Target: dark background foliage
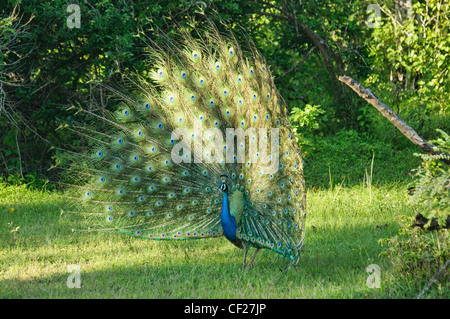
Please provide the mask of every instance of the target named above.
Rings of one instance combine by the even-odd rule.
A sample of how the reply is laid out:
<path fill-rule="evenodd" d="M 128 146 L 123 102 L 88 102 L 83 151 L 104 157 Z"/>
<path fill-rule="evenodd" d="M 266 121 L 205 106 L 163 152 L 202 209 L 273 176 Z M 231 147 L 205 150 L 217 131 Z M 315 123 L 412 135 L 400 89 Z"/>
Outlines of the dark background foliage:
<path fill-rule="evenodd" d="M 146 40 L 165 41 L 160 32 L 172 35 L 182 26 L 192 31 L 203 26 L 206 16 L 222 28 L 220 20 L 229 25 L 243 41 L 245 36 L 252 39 L 271 67 L 277 87 L 291 109 L 291 119 L 305 154 L 307 182 L 310 186 L 329 184 L 331 175 L 338 180 L 346 176 L 349 181 L 359 182 L 374 156 L 376 177 L 380 180 L 401 180 L 407 178 L 408 171 L 417 165 L 418 159 L 411 155 L 416 149 L 369 105 L 336 79 L 336 75 L 349 75 L 368 86 L 388 105 L 392 107 L 425 138 L 436 137 L 435 128 L 449 130 L 448 110 L 449 18 L 449 6 L 441 1 L 415 1 L 413 18 L 409 24 L 398 6 L 399 1 L 381 1 L 381 24 L 376 28 L 369 28 L 367 22 L 370 14 L 367 10 L 370 1 L 361 0 L 345 1 L 224 1 L 124 1 L 114 0 L 92 1 L 53 1 L 23 0 L 19 1 L 4 1 L 0 4 L 1 26 L 0 78 L 1 82 L 0 129 L 0 175 L 12 181 L 38 182 L 54 176 L 55 171 L 47 171 L 53 162 L 54 148 L 66 143 L 73 144 L 78 142 L 63 130 L 56 130 L 61 121 L 71 120 L 66 111 L 69 106 L 80 104 L 88 108 L 96 101 L 102 102 L 105 97 L 104 88 L 97 83 L 111 83 L 122 74 L 136 72 L 145 76 L 149 68 L 145 50 Z M 72 3 L 80 5 L 81 28 L 69 28 L 67 6 Z M 431 34 L 424 38 L 423 31 Z"/>

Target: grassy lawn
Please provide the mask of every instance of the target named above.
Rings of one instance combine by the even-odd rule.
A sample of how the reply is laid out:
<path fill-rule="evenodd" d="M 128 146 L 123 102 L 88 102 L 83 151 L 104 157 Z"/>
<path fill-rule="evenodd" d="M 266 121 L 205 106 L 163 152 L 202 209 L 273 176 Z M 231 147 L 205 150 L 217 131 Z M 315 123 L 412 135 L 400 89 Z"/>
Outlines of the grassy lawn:
<path fill-rule="evenodd" d="M 263 251 L 257 258 L 253 269 L 241 270 L 243 253 L 223 238 L 177 242 L 155 242 L 136 239 L 114 233 L 72 232 L 71 228 L 78 223 L 72 216 L 60 215 L 59 198 L 54 193 L 31 190 L 23 186 L 7 186 L 0 183 L 0 298 L 366 298 L 403 297 L 391 295 L 388 277 L 390 268 L 385 257 L 378 256 L 382 249 L 377 240 L 395 235 L 399 227 L 396 221 L 398 215 L 415 215 L 408 203 L 406 184 L 395 183 L 388 185 L 369 187 L 365 184 L 349 187 L 337 185 L 327 189 L 308 190 L 308 210 L 305 243 L 299 266 L 283 273 L 279 270 L 285 268 L 286 261 L 270 251 Z M 381 272 L 381 288 L 369 288 L 366 283 L 369 274 L 365 269 L 372 264 L 380 265 Z M 79 265 L 81 289 L 67 288 L 68 266 L 74 264 Z M 17 226 L 21 226 L 15 234 L 10 231 Z"/>

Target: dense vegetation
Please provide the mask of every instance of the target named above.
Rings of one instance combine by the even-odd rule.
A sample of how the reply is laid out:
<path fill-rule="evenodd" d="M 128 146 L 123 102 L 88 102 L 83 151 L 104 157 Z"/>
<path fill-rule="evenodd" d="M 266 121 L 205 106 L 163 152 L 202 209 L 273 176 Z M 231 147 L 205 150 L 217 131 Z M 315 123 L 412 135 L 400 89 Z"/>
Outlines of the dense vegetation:
<path fill-rule="evenodd" d="M 409 226 L 418 211 L 431 218 L 438 217 L 442 225 L 449 211 L 449 166 L 437 158 L 413 156 L 420 151 L 371 106 L 336 79 L 338 75 L 349 75 L 368 87 L 426 140 L 439 140 L 436 144 L 448 152 L 450 130 L 450 7 L 446 0 L 379 0 L 375 6 L 371 0 L 353 0 L 353 1 L 160 1 L 154 4 L 147 1 L 103 0 L 103 1 L 73 1 L 80 6 L 80 28 L 68 28 L 68 18 L 72 13 L 66 1 L 6 0 L 0 4 L 0 214 L 9 213 L 8 218 L 2 218 L 2 235 L 8 248 L 15 245 L 16 223 L 25 223 L 24 216 L 9 226 L 10 210 L 20 204 L 11 193 L 24 194 L 25 206 L 36 207 L 27 198 L 37 196 L 39 200 L 46 201 L 58 177 L 56 170 L 48 170 L 53 163 L 55 147 L 78 142 L 65 131 L 57 129 L 62 120 L 68 120 L 66 108 L 78 104 L 90 108 L 94 101 L 102 101 L 104 89 L 99 83 L 111 83 L 122 74 L 136 72 L 146 77 L 148 69 L 146 40 L 161 41 L 161 30 L 170 36 L 181 26 L 195 33 L 196 28 L 203 28 L 206 16 L 220 27 L 223 20 L 236 31 L 237 36 L 251 38 L 271 66 L 275 82 L 290 109 L 291 120 L 305 157 L 305 178 L 313 199 L 311 225 L 318 228 L 308 234 L 315 265 L 330 267 L 330 259 L 311 246 L 315 243 L 335 254 L 340 250 L 338 241 L 347 241 L 357 235 L 353 227 L 376 212 L 367 225 L 374 228 L 362 238 L 371 256 L 377 255 L 382 247 L 377 242 L 389 247 L 384 252 L 391 259 L 393 271 L 387 275 L 394 284 L 380 294 L 354 289 L 354 280 L 348 293 L 342 293 L 332 285 L 324 285 L 322 296 L 412 297 L 449 258 L 448 235 L 445 229 L 432 234 L 416 229 L 412 232 Z M 47 230 L 29 229 L 35 240 L 71 244 L 57 236 L 55 240 Z M 436 289 L 430 296 L 448 297 L 448 273 L 441 275 Z M 13 269 L 1 280 L 8 282 L 9 293 L 1 290 L 6 296 L 21 296 L 20 289 L 13 279 Z M 314 273 L 312 263 L 308 272 L 313 276 L 293 288 L 319 282 L 325 273 Z M 287 292 L 252 294 L 255 296 L 299 296 L 291 292 L 292 282 L 286 279 Z M 344 262 L 336 277 L 346 281 L 354 266 Z M 410 202 L 407 189 L 416 177 L 418 190 Z M 331 213 L 319 199 L 337 201 Z M 19 184 L 25 184 L 44 193 L 28 193 Z M 124 238 L 121 243 L 132 251 L 142 244 L 128 244 Z M 340 218 L 334 225 L 325 217 L 332 213 Z M 355 207 L 347 207 L 345 201 L 362 201 Z M 32 243 L 18 245 L 26 250 L 34 247 Z M 171 276 L 170 269 L 160 269 L 162 275 Z M 39 289 L 25 296 L 39 296 Z M 229 293 L 237 298 L 242 291 Z M 179 297 L 189 295 L 188 292 L 173 295 Z M 322 227 L 333 230 L 323 234 Z M 335 229 L 350 227 L 341 233 Z M 317 294 L 317 288 L 305 297 Z M 364 205 L 378 201 L 378 206 Z M 420 274 L 424 280 L 413 281 Z M 353 215 L 355 224 L 348 224 Z M 45 207 L 37 210 L 45 214 Z M 362 258 L 362 251 L 354 256 Z"/>

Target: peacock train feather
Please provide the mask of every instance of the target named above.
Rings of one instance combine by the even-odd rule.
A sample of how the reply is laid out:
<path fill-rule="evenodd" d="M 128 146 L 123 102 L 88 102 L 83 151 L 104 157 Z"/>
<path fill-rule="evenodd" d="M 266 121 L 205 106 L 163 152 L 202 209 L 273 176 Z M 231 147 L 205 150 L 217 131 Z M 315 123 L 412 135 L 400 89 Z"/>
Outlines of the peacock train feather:
<path fill-rule="evenodd" d="M 115 112 L 110 114 L 81 108 L 77 109 L 78 120 L 64 126 L 73 131 L 84 144 L 83 151 L 66 151 L 60 157 L 60 166 L 72 175 L 71 182 L 65 184 L 66 213 L 83 214 L 92 219 L 92 228 L 99 224 L 105 229 L 114 229 L 138 238 L 157 240 L 185 240 L 224 236 L 236 246 L 245 249 L 244 260 L 249 247 L 269 249 L 297 263 L 304 236 L 305 204 L 305 184 L 303 178 L 302 155 L 287 118 L 287 107 L 275 87 L 269 66 L 251 43 L 249 52 L 244 52 L 231 32 L 223 36 L 213 24 L 198 40 L 180 29 L 180 42 L 168 41 L 164 47 L 152 44 L 150 50 L 152 65 L 147 77 L 142 76 L 128 81 L 133 85 L 124 92 L 113 89 Z"/>

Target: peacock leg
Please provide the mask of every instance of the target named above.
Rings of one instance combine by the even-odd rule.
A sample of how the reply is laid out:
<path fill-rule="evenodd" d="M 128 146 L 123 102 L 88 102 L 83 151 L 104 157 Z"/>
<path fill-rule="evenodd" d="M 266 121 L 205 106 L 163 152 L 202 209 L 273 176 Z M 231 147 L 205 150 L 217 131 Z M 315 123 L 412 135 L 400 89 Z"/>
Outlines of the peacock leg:
<path fill-rule="evenodd" d="M 256 248 L 256 250 L 249 264 L 248 265 L 249 268 L 252 268 L 252 264 L 257 254 L 261 248 Z"/>
<path fill-rule="evenodd" d="M 242 269 L 244 269 L 246 266 L 246 258 L 249 247 L 250 246 L 244 245 L 244 256 Z"/>

